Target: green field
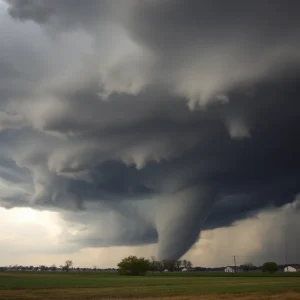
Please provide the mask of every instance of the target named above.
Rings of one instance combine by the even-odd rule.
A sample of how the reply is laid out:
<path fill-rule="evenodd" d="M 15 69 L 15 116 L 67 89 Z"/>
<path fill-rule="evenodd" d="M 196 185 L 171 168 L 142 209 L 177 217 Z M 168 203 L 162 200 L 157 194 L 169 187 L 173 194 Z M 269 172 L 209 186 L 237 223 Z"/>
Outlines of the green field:
<path fill-rule="evenodd" d="M 280 273 L 270 276 L 265 275 L 259 272 L 236 274 L 214 273 L 184 273 L 150 274 L 146 276 L 135 277 L 127 276 L 121 276 L 111 273 L 78 273 L 74 272 L 66 273 L 34 273 L 30 272 L 18 273 L 10 273 L 4 272 L 0 274 L 0 299 L 64 299 L 82 299 L 86 299 L 90 300 L 115 298 L 119 299 L 126 298 L 152 298 L 157 297 L 161 298 L 188 299 L 253 299 L 287 299 L 300 299 L 300 273 L 288 274 Z"/>

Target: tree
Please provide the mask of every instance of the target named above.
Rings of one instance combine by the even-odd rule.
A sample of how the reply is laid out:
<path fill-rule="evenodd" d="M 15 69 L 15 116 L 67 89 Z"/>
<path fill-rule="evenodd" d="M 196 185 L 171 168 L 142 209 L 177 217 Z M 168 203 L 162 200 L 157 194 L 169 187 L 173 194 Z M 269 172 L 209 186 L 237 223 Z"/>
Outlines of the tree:
<path fill-rule="evenodd" d="M 151 265 L 150 261 L 144 258 L 138 258 L 135 256 L 130 256 L 128 257 L 123 259 L 118 265 L 118 270 L 120 274 L 125 275 L 143 275 L 148 271 L 151 269 Z"/>
<path fill-rule="evenodd" d="M 155 264 L 155 269 L 160 272 L 163 272 L 164 270 L 164 266 L 162 262 L 158 261 L 156 261 Z"/>
<path fill-rule="evenodd" d="M 164 271 L 165 270 L 169 270 L 167 271 L 173 272 L 175 270 L 176 266 L 175 263 L 177 262 L 174 260 L 164 260 L 161 262 L 163 266 Z"/>
<path fill-rule="evenodd" d="M 67 271 L 68 272 L 70 268 L 73 264 L 72 260 L 68 260 L 66 261 L 64 266 L 61 266 L 63 270 Z"/>
<path fill-rule="evenodd" d="M 45 271 L 46 270 L 46 266 L 42 265 L 41 264 L 40 269 L 41 271 Z"/>
<path fill-rule="evenodd" d="M 262 269 L 263 272 L 276 273 L 278 270 L 278 265 L 274 262 L 267 262 L 263 264 Z"/>
<path fill-rule="evenodd" d="M 151 256 L 150 267 L 150 268 L 153 274 L 154 271 L 157 271 L 157 266 L 156 261 L 154 256 Z"/>
<path fill-rule="evenodd" d="M 192 263 L 188 260 L 183 260 L 182 263 L 183 267 L 187 269 L 193 268 L 192 267 Z"/>
<path fill-rule="evenodd" d="M 50 267 L 51 271 L 56 271 L 57 269 L 55 264 L 54 264 Z"/>
<path fill-rule="evenodd" d="M 182 261 L 181 260 L 177 260 L 176 262 L 175 260 L 175 266 L 177 271 L 179 272 L 180 270 L 181 265 L 182 267 Z"/>
<path fill-rule="evenodd" d="M 245 262 L 242 266 L 241 264 L 241 269 L 242 267 L 243 271 L 247 272 L 252 269 L 253 269 L 254 265 L 250 262 Z"/>
<path fill-rule="evenodd" d="M 152 272 L 152 273 L 156 271 L 162 272 L 164 270 L 163 267 L 163 266 L 161 262 L 156 260 L 155 257 L 156 256 L 151 256 L 150 263 L 150 269 Z"/>

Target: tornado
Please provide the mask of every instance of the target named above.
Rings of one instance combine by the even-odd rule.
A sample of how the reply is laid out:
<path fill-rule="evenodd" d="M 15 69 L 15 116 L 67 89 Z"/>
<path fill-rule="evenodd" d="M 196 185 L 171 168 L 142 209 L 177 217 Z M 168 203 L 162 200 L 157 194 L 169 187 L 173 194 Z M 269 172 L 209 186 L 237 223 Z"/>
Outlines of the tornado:
<path fill-rule="evenodd" d="M 203 186 L 199 187 L 195 187 L 183 190 L 167 197 L 164 202 L 158 213 L 157 223 L 158 239 L 158 245 L 157 256 L 160 261 L 165 259 L 172 260 L 178 259 L 186 253 L 198 239 L 202 226 L 210 212 L 215 201 L 216 195 L 212 188 Z"/>

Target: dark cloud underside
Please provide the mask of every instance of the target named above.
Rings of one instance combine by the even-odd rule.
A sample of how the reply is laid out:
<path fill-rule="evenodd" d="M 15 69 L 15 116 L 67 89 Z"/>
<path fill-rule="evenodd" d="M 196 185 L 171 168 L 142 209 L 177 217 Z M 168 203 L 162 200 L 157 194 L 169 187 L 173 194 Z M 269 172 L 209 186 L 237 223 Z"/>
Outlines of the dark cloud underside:
<path fill-rule="evenodd" d="M 8 11 L 14 22 L 32 20 L 42 27 L 31 35 L 33 40 L 45 39 L 51 48 L 40 46 L 34 68 L 18 63 L 19 51 L 12 53 L 10 59 L 0 56 L 0 154 L 4 159 L 0 166 L 0 177 L 7 187 L 0 200 L 3 207 L 27 206 L 64 210 L 66 217 L 75 222 L 67 211 L 98 211 L 100 217 L 105 211 L 112 212 L 108 234 L 98 230 L 97 216 L 90 224 L 90 230 L 83 230 L 79 244 L 92 246 L 127 245 L 158 242 L 159 258 L 176 258 L 184 254 L 197 239 L 201 230 L 228 226 L 238 220 L 245 219 L 270 206 L 280 207 L 293 201 L 299 192 L 300 176 L 299 140 L 300 130 L 298 123 L 300 112 L 299 1 L 293 1 L 160 1 L 86 1 L 83 5 L 72 1 L 28 0 L 24 1 L 10 0 Z M 22 90 L 1 85 L 7 78 Z M 119 47 L 113 46 L 113 32 L 120 43 Z M 15 190 L 15 183 L 23 182 L 22 189 Z M 93 40 L 85 45 L 86 35 Z M 78 223 L 85 223 L 78 215 Z"/>

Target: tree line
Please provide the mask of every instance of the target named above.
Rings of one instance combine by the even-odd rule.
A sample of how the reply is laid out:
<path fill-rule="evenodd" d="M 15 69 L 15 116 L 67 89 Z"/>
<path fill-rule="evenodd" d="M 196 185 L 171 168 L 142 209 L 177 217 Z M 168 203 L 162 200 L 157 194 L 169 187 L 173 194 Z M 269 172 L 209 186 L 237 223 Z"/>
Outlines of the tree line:
<path fill-rule="evenodd" d="M 199 267 L 192 269 L 192 263 L 188 260 L 166 260 L 158 261 L 152 256 L 150 260 L 143 257 L 139 258 L 135 256 L 130 256 L 123 259 L 118 265 L 118 272 L 122 275 L 143 275 L 150 271 L 154 273 L 155 272 L 166 272 L 164 271 L 173 272 L 178 272 L 184 270 L 190 271 L 192 270 L 198 271 Z M 259 269 L 263 272 L 272 273 L 276 273 L 280 269 L 278 265 L 274 262 L 268 262 L 264 263 L 261 267 L 255 267 L 252 263 L 248 262 L 238 267 L 244 272 L 246 272 Z M 223 270 L 225 268 L 219 268 Z M 204 267 L 200 269 L 205 269 Z"/>
<path fill-rule="evenodd" d="M 129 275 L 142 275 L 149 271 L 154 272 L 162 272 L 166 271 L 171 272 L 178 272 L 184 269 L 189 270 L 192 268 L 192 264 L 189 260 L 183 259 L 185 260 L 170 260 L 166 259 L 161 261 L 156 260 L 155 257 L 151 257 L 151 259 L 139 258 L 135 256 L 130 256 L 123 259 L 118 265 L 118 270 L 120 274 Z"/>
<path fill-rule="evenodd" d="M 259 269 L 263 272 L 274 273 L 278 271 L 279 270 L 279 266 L 274 262 L 266 262 L 260 267 L 256 267 L 250 262 L 248 262 L 241 265 L 240 266 L 240 267 L 243 272 L 247 272 L 252 270 Z"/>
<path fill-rule="evenodd" d="M 185 259 L 181 260 L 170 260 L 166 259 L 161 261 L 157 261 L 154 256 L 152 256 L 150 262 L 150 271 L 157 272 L 161 272 L 166 271 L 173 272 L 177 271 L 178 272 L 182 270 L 183 269 L 187 269 L 187 270 L 192 268 L 192 264 L 191 261 Z"/>
<path fill-rule="evenodd" d="M 72 271 L 85 272 L 92 272 L 107 271 L 111 272 L 112 271 L 117 271 L 113 268 L 97 268 L 97 266 L 91 267 L 93 268 L 87 267 L 73 267 L 73 261 L 71 260 L 66 260 L 64 264 L 57 266 L 53 264 L 50 266 L 43 265 L 35 266 L 32 265 L 28 266 L 17 265 L 4 266 L 0 266 L 0 272 L 11 271 L 31 271 L 38 272 L 36 271 L 49 272 L 63 271 L 66 272 Z"/>
<path fill-rule="evenodd" d="M 185 259 L 181 260 L 167 260 L 167 259 L 160 261 L 156 260 L 155 257 L 151 257 L 151 259 L 139 258 L 135 256 L 130 256 L 123 259 L 118 265 L 118 272 L 123 275 L 143 275 L 149 272 L 178 272 L 183 270 L 192 271 L 221 271 L 225 268 L 205 268 L 197 267 L 192 270 L 192 263 L 188 260 Z M 64 265 L 61 265 L 58 269 L 54 264 L 50 267 L 45 266 L 41 265 L 40 267 L 28 266 L 18 266 L 18 265 L 7 267 L 0 267 L 0 272 L 9 271 L 57 271 L 59 270 L 68 272 L 69 270 L 76 271 L 115 271 L 115 269 L 97 269 L 97 267 L 91 268 L 72 268 L 73 264 L 72 260 L 67 260 Z M 263 272 L 274 273 L 283 268 L 285 266 L 279 266 L 274 262 L 268 262 L 264 263 L 261 267 L 255 267 L 252 263 L 248 262 L 238 267 L 243 271 L 246 272 L 254 270 L 260 270 Z"/>

